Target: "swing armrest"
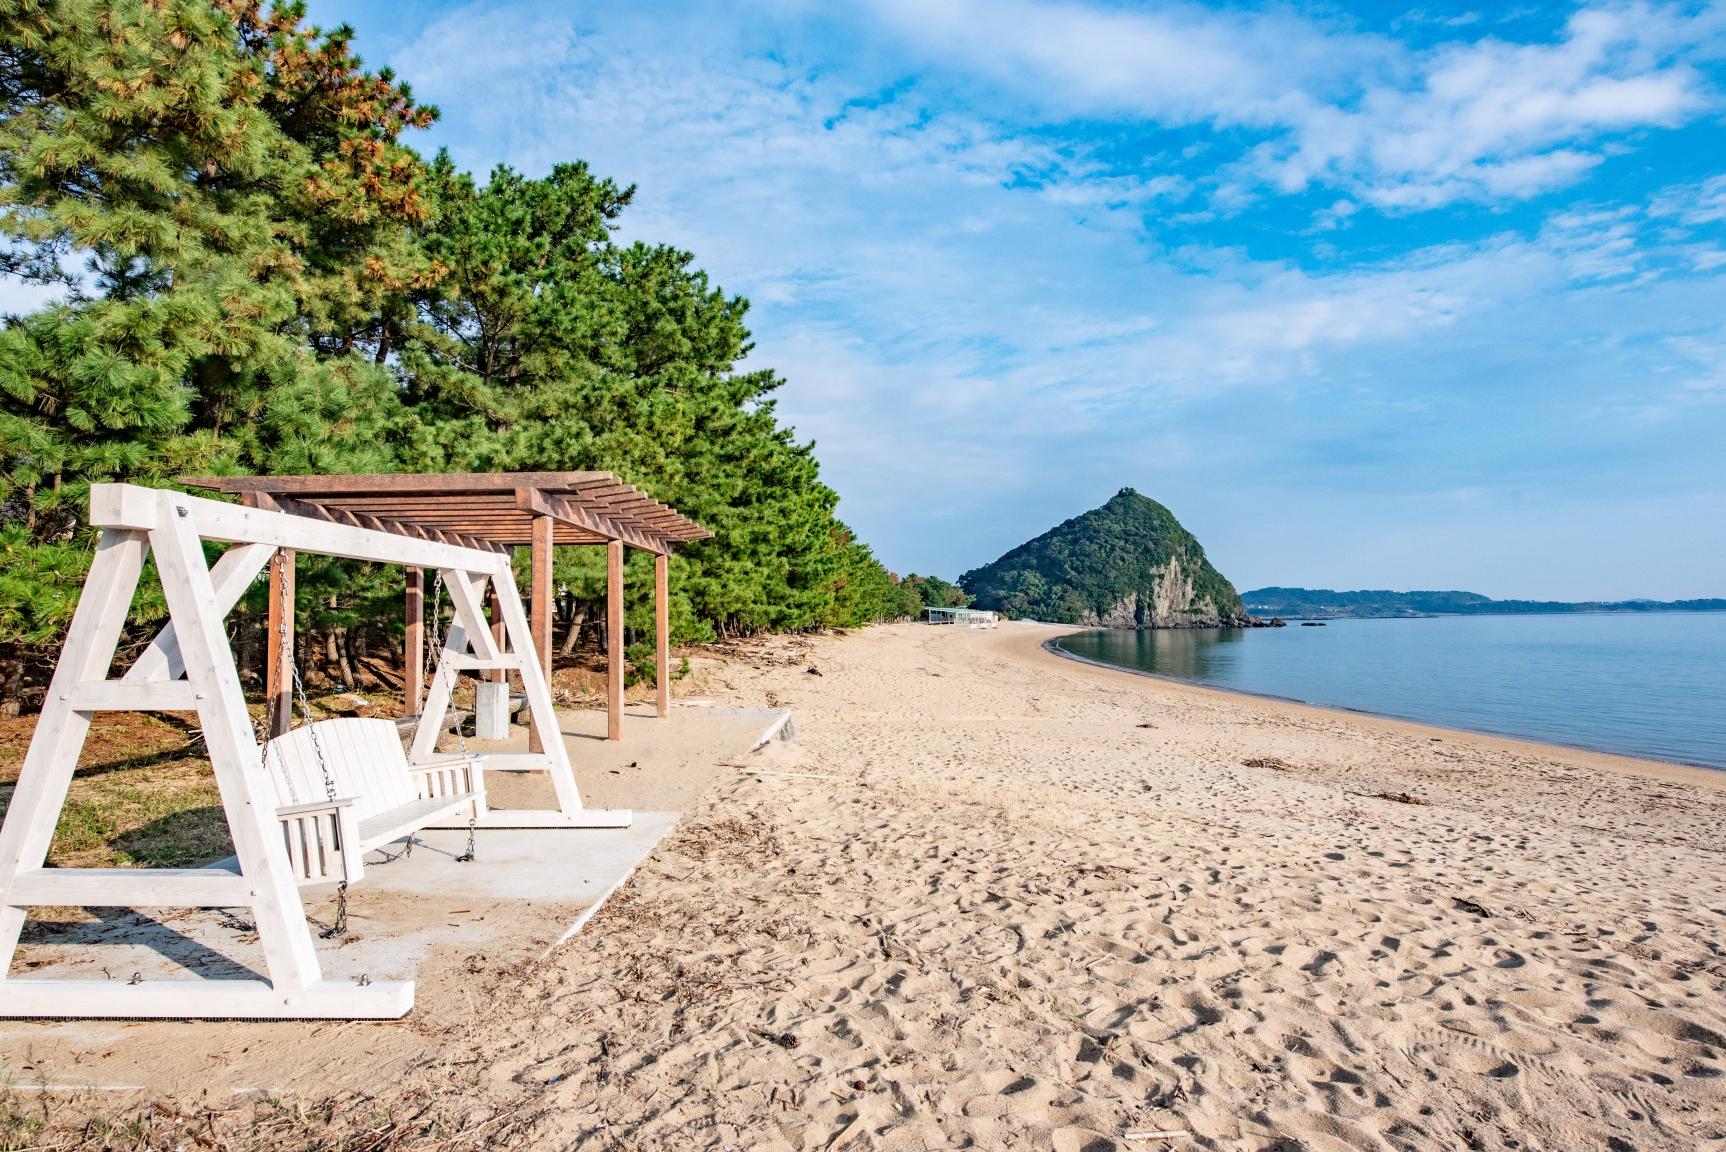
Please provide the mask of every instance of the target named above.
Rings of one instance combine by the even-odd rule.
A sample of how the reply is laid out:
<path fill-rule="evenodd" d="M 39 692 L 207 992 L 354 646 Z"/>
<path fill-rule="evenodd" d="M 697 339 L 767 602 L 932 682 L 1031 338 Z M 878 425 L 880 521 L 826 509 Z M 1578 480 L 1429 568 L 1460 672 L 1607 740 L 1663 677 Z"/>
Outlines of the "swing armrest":
<path fill-rule="evenodd" d="M 471 755 L 441 758 L 432 762 L 410 765 L 408 770 L 418 795 L 423 799 L 467 793 L 475 796 L 477 815 L 485 812 L 485 794 L 483 754 L 477 753 Z"/>
<path fill-rule="evenodd" d="M 276 807 L 275 812 L 280 817 L 289 817 L 314 813 L 332 809 L 349 807 L 355 803 L 356 799 L 352 797 L 343 797 L 332 800 L 327 799 L 306 803 Z"/>
<path fill-rule="evenodd" d="M 277 807 L 275 814 L 284 832 L 290 867 L 296 884 L 302 885 L 336 881 L 358 882 L 363 874 L 363 861 L 354 796 Z"/>

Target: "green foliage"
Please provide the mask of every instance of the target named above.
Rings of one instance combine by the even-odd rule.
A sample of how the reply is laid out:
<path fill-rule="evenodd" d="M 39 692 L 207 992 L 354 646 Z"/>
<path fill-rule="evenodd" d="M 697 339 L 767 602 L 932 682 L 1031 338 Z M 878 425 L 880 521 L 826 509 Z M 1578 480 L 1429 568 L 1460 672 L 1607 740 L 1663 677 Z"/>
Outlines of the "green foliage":
<path fill-rule="evenodd" d="M 426 251 L 451 273 L 436 289 L 422 294 L 415 322 L 404 327 L 400 349 L 405 404 L 399 437 L 405 470 L 611 470 L 715 531 L 715 539 L 686 548 L 672 563 L 673 633 L 683 638 L 866 621 L 840 599 L 852 575 L 849 533 L 833 518 L 838 496 L 820 481 L 812 450 L 777 422 L 771 395 L 781 382 L 772 373 L 733 370 L 749 349 L 745 301 L 712 287 L 690 254 L 664 247 L 614 244 L 610 229 L 632 195 L 577 164 L 559 165 L 538 181 L 500 167 L 482 187 L 438 156 L 428 180 L 438 219 L 426 229 Z M 597 597 L 604 583 L 595 561 L 562 570 L 575 596 Z M 630 608 L 630 627 L 643 632 L 651 619 L 646 599 Z M 644 587 L 645 577 L 631 574 L 631 588 Z"/>
<path fill-rule="evenodd" d="M 959 586 L 937 577 L 912 574 L 904 578 L 903 585 L 917 595 L 915 613 L 920 613 L 923 607 L 965 607 L 971 604 L 974 598 Z"/>
<path fill-rule="evenodd" d="M 0 323 L 0 658 L 52 642 L 68 621 L 92 546 L 83 518 L 90 483 L 114 479 L 161 485 L 188 473 L 598 469 L 614 471 L 716 531 L 671 562 L 674 638 L 859 623 L 899 613 L 894 581 L 835 518 L 837 495 L 821 482 L 813 450 L 776 419 L 773 372 L 737 370 L 749 347 L 745 301 L 710 284 L 691 254 L 656 244 L 618 245 L 612 231 L 634 193 L 569 162 L 535 180 L 501 167 L 482 185 L 441 155 L 426 164 L 399 137 L 435 117 L 389 74 L 363 70 L 347 29 L 310 29 L 298 4 L 263 11 L 260 0 L 0 0 L 0 272 L 63 290 L 60 302 Z M 307 558 L 300 573 L 300 611 L 311 629 L 397 628 L 396 573 Z M 595 550 L 562 549 L 555 564 L 568 595 L 591 602 L 602 588 Z M 651 630 L 650 580 L 632 559 L 628 627 L 639 636 Z"/>
<path fill-rule="evenodd" d="M 1149 627 L 1232 619 L 1242 614 L 1241 599 L 1231 584 L 1210 565 L 1199 542 L 1183 528 L 1167 508 L 1125 487 L 1102 506 L 1064 523 L 989 564 L 964 574 L 959 582 L 981 607 L 1016 617 L 1066 623 L 1111 622 Z M 1168 584 L 1171 562 L 1177 566 L 1181 587 Z"/>

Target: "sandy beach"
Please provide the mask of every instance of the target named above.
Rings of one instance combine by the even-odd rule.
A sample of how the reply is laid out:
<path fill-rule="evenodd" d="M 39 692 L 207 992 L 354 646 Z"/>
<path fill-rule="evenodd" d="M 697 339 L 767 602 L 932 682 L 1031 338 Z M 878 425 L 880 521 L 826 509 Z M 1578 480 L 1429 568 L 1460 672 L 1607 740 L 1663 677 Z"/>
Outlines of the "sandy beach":
<path fill-rule="evenodd" d="M 375 1131 L 369 1147 L 744 1148 L 1310 1149 L 1726 1150 L 1726 775 L 1236 696 L 1079 664 L 1042 650 L 1055 628 L 1010 623 L 995 633 L 899 624 L 830 637 L 773 640 L 700 676 L 699 691 L 725 704 L 790 706 L 799 739 L 711 771 L 678 828 L 582 934 L 550 955 L 488 969 L 462 995 L 430 986 L 414 1018 L 386 1025 L 176 1025 L 173 1061 L 238 1059 L 255 1042 L 286 1062 L 309 1031 L 331 1062 L 323 1102 L 310 1084 L 292 1126 L 281 1103 L 225 1105 L 209 1126 L 229 1146 Z M 60 1102 L 62 1113 L 135 1110 L 160 1092 Z M 35 1049 L 64 1064 L 79 1059 L 39 1023 Z M 118 1043 L 145 1051 L 164 1026 L 130 1025 Z M 191 1116 L 209 1097 L 174 1101 Z"/>

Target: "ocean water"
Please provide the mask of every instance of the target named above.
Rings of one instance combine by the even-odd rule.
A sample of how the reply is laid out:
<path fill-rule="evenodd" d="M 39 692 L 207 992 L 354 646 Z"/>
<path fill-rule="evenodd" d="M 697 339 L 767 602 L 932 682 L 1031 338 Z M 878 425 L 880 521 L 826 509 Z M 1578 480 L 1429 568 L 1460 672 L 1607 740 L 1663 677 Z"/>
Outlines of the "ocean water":
<path fill-rule="evenodd" d="M 1223 688 L 1467 729 L 1669 761 L 1726 769 L 1726 612 L 1442 617 L 1413 619 L 1328 621 L 1325 627 L 1235 630 L 1092 631 L 1059 638 L 1057 646 L 1078 657 Z"/>

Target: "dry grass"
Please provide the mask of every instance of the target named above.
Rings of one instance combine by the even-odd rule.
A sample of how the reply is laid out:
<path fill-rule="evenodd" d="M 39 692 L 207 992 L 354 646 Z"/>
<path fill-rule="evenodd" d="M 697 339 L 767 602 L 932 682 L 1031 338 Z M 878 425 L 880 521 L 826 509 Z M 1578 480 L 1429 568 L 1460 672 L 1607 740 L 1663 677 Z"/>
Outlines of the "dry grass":
<path fill-rule="evenodd" d="M 197 865 L 231 852 L 226 823 L 194 718 L 177 714 L 153 715 L 103 714 L 93 724 L 57 826 L 49 858 L 57 866 L 106 867 L 175 867 Z M 34 716 L 0 720 L 0 810 L 8 805 L 35 722 Z"/>

